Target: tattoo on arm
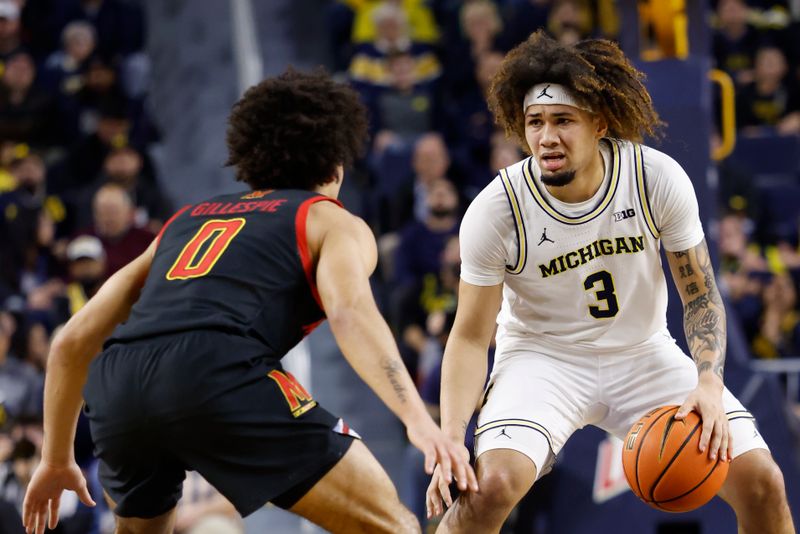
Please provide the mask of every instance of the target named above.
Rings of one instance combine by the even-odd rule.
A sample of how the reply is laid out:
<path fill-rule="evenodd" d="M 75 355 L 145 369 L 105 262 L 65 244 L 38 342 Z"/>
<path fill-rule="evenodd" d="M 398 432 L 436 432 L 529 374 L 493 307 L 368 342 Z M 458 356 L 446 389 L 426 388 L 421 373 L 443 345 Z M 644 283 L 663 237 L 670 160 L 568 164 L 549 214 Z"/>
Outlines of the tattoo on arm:
<path fill-rule="evenodd" d="M 396 394 L 401 402 L 405 403 L 407 399 L 407 394 L 405 386 L 401 382 L 399 378 L 400 373 L 404 372 L 399 362 L 387 359 L 383 361 L 382 366 Z"/>
<path fill-rule="evenodd" d="M 683 265 L 677 266 L 680 278 L 695 278 L 684 286 L 684 293 L 687 299 L 684 306 L 684 329 L 691 354 L 697 365 L 698 373 L 712 372 L 721 379 L 723 379 L 726 342 L 725 310 L 715 282 L 711 261 L 706 244 L 704 242 L 693 249 L 687 251 L 673 253 L 675 258 L 681 258 Z"/>

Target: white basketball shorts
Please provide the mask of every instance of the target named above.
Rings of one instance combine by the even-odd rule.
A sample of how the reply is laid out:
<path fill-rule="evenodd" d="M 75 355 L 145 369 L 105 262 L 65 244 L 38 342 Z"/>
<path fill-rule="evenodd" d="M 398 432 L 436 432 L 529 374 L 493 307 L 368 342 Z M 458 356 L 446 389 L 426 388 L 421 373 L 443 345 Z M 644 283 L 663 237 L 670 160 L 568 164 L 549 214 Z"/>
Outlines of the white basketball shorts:
<path fill-rule="evenodd" d="M 539 346 L 533 350 L 523 342 L 501 343 L 498 347 L 495 366 L 486 390 L 475 433 L 475 457 L 494 449 L 511 449 L 522 453 L 532 460 L 537 469 L 537 479 L 550 471 L 556 455 L 575 431 L 587 425 L 594 425 L 623 440 L 634 423 L 651 409 L 666 405 L 681 405 L 697 383 L 697 370 L 694 362 L 667 335 L 660 335 L 633 351 L 599 354 L 546 350 Z M 754 418 L 726 387 L 723 393 L 724 408 L 728 416 L 733 444 L 733 458 L 755 448 L 769 449 L 757 429 Z"/>

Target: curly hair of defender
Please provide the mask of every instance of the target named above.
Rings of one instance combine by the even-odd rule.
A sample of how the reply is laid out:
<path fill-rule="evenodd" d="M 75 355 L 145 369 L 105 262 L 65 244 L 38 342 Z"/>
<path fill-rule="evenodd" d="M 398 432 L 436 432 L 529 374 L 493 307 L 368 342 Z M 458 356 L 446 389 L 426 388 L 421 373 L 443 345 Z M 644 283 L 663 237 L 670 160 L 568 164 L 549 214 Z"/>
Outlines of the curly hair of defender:
<path fill-rule="evenodd" d="M 311 189 L 335 180 L 337 165 L 349 166 L 362 152 L 366 141 L 368 125 L 366 110 L 355 91 L 343 84 L 334 82 L 323 69 L 308 73 L 302 73 L 290 68 L 280 76 L 267 79 L 247 90 L 241 99 L 234 105 L 228 122 L 227 141 L 229 155 L 226 165 L 235 167 L 237 180 L 247 183 L 252 189 Z"/>
<path fill-rule="evenodd" d="M 606 40 L 584 40 L 572 46 L 562 45 L 539 30 L 507 54 L 499 71 L 493 79 L 489 94 L 489 106 L 499 124 L 504 128 L 506 135 L 516 137 L 525 150 L 529 151 L 525 137 L 523 100 L 530 88 L 539 83 L 556 83 L 570 88 L 579 100 L 604 117 L 608 124 L 608 136 L 639 142 L 647 135 L 656 138 L 660 137 L 663 123 L 655 110 L 650 96 L 643 84 L 644 74 L 637 70 L 614 43 Z"/>

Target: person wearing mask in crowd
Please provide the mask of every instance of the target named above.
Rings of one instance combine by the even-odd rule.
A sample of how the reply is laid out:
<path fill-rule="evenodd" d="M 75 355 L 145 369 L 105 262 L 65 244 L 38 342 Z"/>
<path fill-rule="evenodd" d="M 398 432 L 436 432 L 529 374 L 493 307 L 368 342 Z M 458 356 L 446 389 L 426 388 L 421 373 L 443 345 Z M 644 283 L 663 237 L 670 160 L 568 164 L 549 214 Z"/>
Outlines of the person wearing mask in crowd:
<path fill-rule="evenodd" d="M 72 240 L 69 244 L 66 251 L 66 257 L 68 261 L 68 270 L 69 282 L 66 288 L 66 295 L 69 311 L 67 318 L 78 312 L 86 303 L 89 299 L 95 295 L 106 278 L 106 255 L 101 240 L 95 236 L 83 235 Z"/>

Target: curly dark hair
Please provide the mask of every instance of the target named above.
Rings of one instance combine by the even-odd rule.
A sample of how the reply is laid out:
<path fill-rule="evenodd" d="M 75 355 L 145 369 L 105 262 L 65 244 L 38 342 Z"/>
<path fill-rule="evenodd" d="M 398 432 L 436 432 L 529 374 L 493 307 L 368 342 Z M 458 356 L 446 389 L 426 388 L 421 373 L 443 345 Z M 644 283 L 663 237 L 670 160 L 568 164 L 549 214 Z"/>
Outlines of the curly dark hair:
<path fill-rule="evenodd" d="M 608 136 L 640 142 L 646 134 L 657 139 L 664 124 L 653 107 L 651 98 L 642 82 L 644 75 L 633 66 L 616 44 L 606 40 L 596 39 L 581 41 L 571 46 L 562 45 L 540 30 L 509 52 L 492 82 L 488 98 L 490 108 L 508 136 L 515 136 L 525 150 L 529 152 L 525 136 L 523 100 L 530 88 L 539 83 L 555 83 L 570 88 L 578 99 L 605 118 L 608 124 Z"/>
<path fill-rule="evenodd" d="M 227 141 L 229 155 L 226 165 L 236 167 L 236 180 L 246 182 L 252 189 L 278 189 L 285 188 L 310 189 L 335 180 L 337 165 L 349 166 L 361 153 L 366 142 L 368 124 L 366 110 L 355 91 L 346 85 L 334 82 L 322 68 L 310 73 L 302 73 L 290 68 L 278 77 L 267 79 L 247 90 L 241 99 L 234 105 L 228 122 Z"/>

